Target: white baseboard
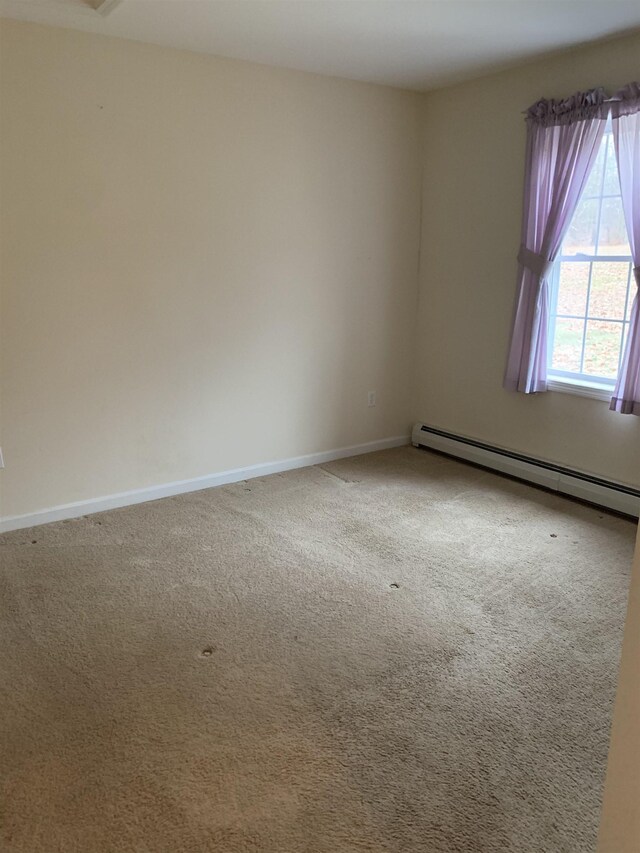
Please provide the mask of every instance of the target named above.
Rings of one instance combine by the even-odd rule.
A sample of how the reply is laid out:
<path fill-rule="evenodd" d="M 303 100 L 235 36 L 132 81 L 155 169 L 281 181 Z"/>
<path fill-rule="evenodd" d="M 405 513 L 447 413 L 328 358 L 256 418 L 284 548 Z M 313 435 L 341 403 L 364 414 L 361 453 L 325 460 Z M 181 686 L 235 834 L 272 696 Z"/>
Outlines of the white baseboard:
<path fill-rule="evenodd" d="M 418 422 L 414 427 L 412 434 L 412 444 L 417 447 L 421 446 L 442 452 L 509 475 L 524 481 L 536 484 L 557 492 L 634 517 L 640 516 L 640 491 L 620 483 L 604 480 L 584 472 L 570 469 L 483 443 L 466 437 L 448 433 Z"/>
<path fill-rule="evenodd" d="M 0 517 L 0 533 L 68 519 L 190 492 L 201 490 L 254 478 L 324 463 L 339 459 L 410 444 L 410 436 L 397 436 L 384 439 L 322 452 L 234 469 L 190 479 L 178 481 L 57 506 L 21 515 Z"/>

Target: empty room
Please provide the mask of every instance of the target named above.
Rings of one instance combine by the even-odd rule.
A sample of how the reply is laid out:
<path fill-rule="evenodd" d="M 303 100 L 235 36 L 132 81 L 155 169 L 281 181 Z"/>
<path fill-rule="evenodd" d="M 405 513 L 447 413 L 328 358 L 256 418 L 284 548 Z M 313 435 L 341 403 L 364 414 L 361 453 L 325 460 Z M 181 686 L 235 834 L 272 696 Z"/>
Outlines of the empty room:
<path fill-rule="evenodd" d="M 0 851 L 19 853 L 639 853 L 640 843 L 640 552 L 634 558 L 640 487 L 640 5 L 607 0 L 0 0 Z"/>

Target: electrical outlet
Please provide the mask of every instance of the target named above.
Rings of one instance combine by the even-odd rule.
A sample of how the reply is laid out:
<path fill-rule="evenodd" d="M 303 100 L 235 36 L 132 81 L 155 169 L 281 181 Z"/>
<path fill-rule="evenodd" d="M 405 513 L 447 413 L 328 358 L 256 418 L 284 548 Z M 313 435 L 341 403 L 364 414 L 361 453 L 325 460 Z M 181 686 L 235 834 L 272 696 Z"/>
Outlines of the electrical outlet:
<path fill-rule="evenodd" d="M 368 407 L 372 407 L 376 406 L 376 392 L 374 391 L 370 391 L 368 392 L 367 401 Z"/>

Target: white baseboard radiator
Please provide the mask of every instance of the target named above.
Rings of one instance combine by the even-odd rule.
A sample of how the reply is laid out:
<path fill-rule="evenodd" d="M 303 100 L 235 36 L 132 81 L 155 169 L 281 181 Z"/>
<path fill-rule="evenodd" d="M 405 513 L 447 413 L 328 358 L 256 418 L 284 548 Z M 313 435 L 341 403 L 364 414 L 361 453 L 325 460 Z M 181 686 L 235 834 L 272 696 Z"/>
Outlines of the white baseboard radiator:
<path fill-rule="evenodd" d="M 581 500 L 599 506 L 636 518 L 640 517 L 640 490 L 618 483 L 609 481 L 581 472 L 573 470 L 457 435 L 419 423 L 412 429 L 412 444 L 416 447 L 425 447 L 508 475 Z"/>

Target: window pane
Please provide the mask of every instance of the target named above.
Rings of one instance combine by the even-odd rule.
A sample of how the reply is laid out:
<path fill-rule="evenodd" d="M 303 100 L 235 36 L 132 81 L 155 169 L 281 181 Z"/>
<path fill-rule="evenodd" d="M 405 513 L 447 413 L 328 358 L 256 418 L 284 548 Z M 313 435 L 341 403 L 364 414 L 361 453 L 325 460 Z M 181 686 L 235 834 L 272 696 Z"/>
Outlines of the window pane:
<path fill-rule="evenodd" d="M 629 269 L 628 262 L 598 262 L 593 262 L 593 267 L 589 305 L 589 316 L 599 318 L 623 319 L 624 315 Z"/>
<path fill-rule="evenodd" d="M 597 156 L 594 165 L 587 182 L 583 195 L 584 198 L 594 197 L 595 196 L 599 197 L 601 192 L 605 154 L 605 142 L 599 147 Z"/>
<path fill-rule="evenodd" d="M 602 377 L 613 378 L 617 376 L 622 330 L 622 324 L 605 322 L 591 319 L 587 324 L 583 369 L 584 373 Z"/>
<path fill-rule="evenodd" d="M 602 202 L 600 229 L 598 245 L 598 254 L 613 255 L 630 255 L 630 250 L 621 200 L 620 196 L 615 198 L 604 198 Z"/>
<path fill-rule="evenodd" d="M 584 321 L 558 318 L 555 324 L 552 365 L 554 369 L 566 371 L 579 372 L 581 359 L 582 341 L 584 330 Z"/>
<path fill-rule="evenodd" d="M 586 262 L 579 262 L 565 261 L 560 264 L 556 313 L 560 315 L 564 314 L 585 316 L 586 306 L 590 264 Z"/>
<path fill-rule="evenodd" d="M 621 191 L 620 186 L 613 138 L 610 135 L 606 153 L 605 173 L 604 178 L 603 195 L 619 195 Z M 600 153 L 603 146 L 601 146 Z"/>
<path fill-rule="evenodd" d="M 597 224 L 598 204 L 598 199 L 583 199 L 579 203 L 573 218 L 563 245 L 563 254 L 570 255 L 580 253 L 593 254 L 595 250 L 595 241 Z"/>

